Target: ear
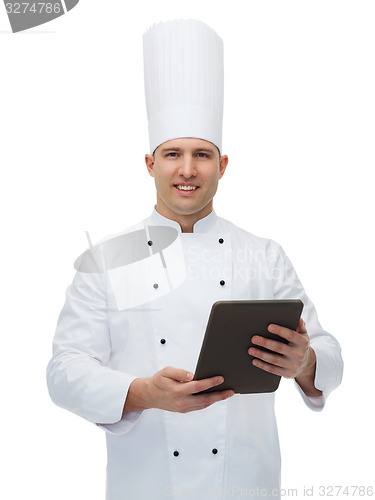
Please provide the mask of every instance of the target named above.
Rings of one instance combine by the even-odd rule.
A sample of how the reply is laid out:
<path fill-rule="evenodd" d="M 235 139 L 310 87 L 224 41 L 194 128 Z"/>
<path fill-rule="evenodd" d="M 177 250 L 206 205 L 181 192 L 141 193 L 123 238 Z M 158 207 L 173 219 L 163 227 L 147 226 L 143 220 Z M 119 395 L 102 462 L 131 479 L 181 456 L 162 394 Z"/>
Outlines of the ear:
<path fill-rule="evenodd" d="M 147 154 L 145 156 L 145 161 L 147 169 L 149 173 L 153 178 L 154 176 L 154 166 L 155 158 L 153 155 Z"/>
<path fill-rule="evenodd" d="M 220 157 L 219 170 L 220 174 L 219 179 L 221 179 L 226 169 L 229 159 L 227 155 L 223 155 Z"/>

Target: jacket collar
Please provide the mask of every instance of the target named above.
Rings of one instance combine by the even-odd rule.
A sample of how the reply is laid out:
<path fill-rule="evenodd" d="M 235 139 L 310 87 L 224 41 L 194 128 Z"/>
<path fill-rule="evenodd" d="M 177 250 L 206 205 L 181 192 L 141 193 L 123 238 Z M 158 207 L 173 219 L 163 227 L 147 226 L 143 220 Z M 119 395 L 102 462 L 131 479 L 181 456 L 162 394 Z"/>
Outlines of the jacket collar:
<path fill-rule="evenodd" d="M 194 224 L 193 229 L 193 233 L 202 233 L 210 231 L 216 224 L 218 218 L 216 213 L 213 209 L 207 216 L 199 220 Z M 181 228 L 178 222 L 167 218 L 162 215 L 156 211 L 156 204 L 152 213 L 148 220 L 151 225 L 165 225 L 173 227 L 180 233 L 182 233 Z M 184 234 L 190 234 L 188 233 L 183 233 Z"/>

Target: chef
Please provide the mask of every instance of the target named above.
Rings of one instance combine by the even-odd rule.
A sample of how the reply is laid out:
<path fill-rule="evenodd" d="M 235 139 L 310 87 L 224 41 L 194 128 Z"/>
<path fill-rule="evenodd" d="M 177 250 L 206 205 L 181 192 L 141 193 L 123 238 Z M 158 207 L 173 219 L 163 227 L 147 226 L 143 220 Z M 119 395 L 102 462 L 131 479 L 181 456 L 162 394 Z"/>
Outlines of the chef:
<path fill-rule="evenodd" d="M 212 304 L 219 300 L 270 299 L 301 299 L 305 306 L 296 332 L 273 324 L 275 334 L 289 341 L 288 345 L 254 335 L 253 342 L 272 351 L 267 353 L 254 347 L 249 350 L 249 361 L 263 370 L 292 379 L 304 402 L 313 410 L 322 410 L 330 392 L 340 384 L 343 366 L 338 341 L 319 325 L 316 311 L 282 248 L 274 241 L 257 237 L 218 216 L 213 208 L 213 198 L 228 163 L 228 157 L 222 153 L 223 77 L 223 42 L 210 27 L 197 20 L 180 20 L 153 25 L 144 36 L 144 62 L 146 99 L 149 127 L 150 151 L 145 158 L 148 171 L 155 181 L 157 202 L 150 216 L 127 230 L 90 247 L 75 263 L 76 275 L 66 294 L 66 301 L 59 318 L 53 345 L 53 356 L 47 368 L 48 389 L 54 402 L 95 424 L 106 432 L 108 458 L 107 473 L 107 500 L 132 500 L 177 498 L 216 499 L 266 496 L 280 499 L 280 455 L 274 408 L 274 393 L 235 394 L 230 390 L 216 390 L 208 394 L 195 393 L 222 384 L 222 375 L 198 381 L 192 379 Z"/>

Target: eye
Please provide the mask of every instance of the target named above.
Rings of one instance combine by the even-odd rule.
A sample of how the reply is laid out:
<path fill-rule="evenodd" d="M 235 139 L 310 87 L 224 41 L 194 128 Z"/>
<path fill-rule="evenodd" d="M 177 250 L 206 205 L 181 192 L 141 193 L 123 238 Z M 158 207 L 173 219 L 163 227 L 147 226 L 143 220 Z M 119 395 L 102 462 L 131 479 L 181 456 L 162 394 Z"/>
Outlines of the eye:
<path fill-rule="evenodd" d="M 177 157 L 177 153 L 175 152 L 169 152 L 171 153 L 167 153 L 166 156 L 166 157 L 170 157 L 173 158 Z"/>
<path fill-rule="evenodd" d="M 205 157 L 206 158 L 210 157 L 209 156 L 208 154 L 201 152 L 196 154 L 198 154 L 198 157 L 203 158 Z"/>

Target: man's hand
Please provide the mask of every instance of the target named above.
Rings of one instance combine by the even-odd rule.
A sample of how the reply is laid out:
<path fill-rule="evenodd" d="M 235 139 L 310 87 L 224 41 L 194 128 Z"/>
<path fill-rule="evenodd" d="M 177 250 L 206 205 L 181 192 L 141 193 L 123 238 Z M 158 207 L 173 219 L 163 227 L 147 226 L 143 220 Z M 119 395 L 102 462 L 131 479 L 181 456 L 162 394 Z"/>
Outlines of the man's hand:
<path fill-rule="evenodd" d="M 124 408 L 124 413 L 135 411 L 140 411 L 150 408 L 157 408 L 174 412 L 186 413 L 192 411 L 199 410 L 207 407 L 218 401 L 227 399 L 235 393 L 231 390 L 218 391 L 200 395 L 194 395 L 199 392 L 221 384 L 224 379 L 219 376 L 197 381 L 193 381 L 193 374 L 185 370 L 172 367 L 166 367 L 158 372 L 150 378 L 138 378 L 133 381 L 130 386 Z"/>
<path fill-rule="evenodd" d="M 288 340 L 289 344 L 264 338 L 260 336 L 253 336 L 252 343 L 261 346 L 273 352 L 272 353 L 266 352 L 252 347 L 248 351 L 250 355 L 254 356 L 253 363 L 256 366 L 268 372 L 288 378 L 295 378 L 298 383 L 307 396 L 319 396 L 323 393 L 315 388 L 314 384 L 316 360 L 315 354 L 309 343 L 309 337 L 307 333 L 305 323 L 301 317 L 297 330 L 295 331 L 276 325 L 271 324 L 268 328 L 270 332 Z"/>

